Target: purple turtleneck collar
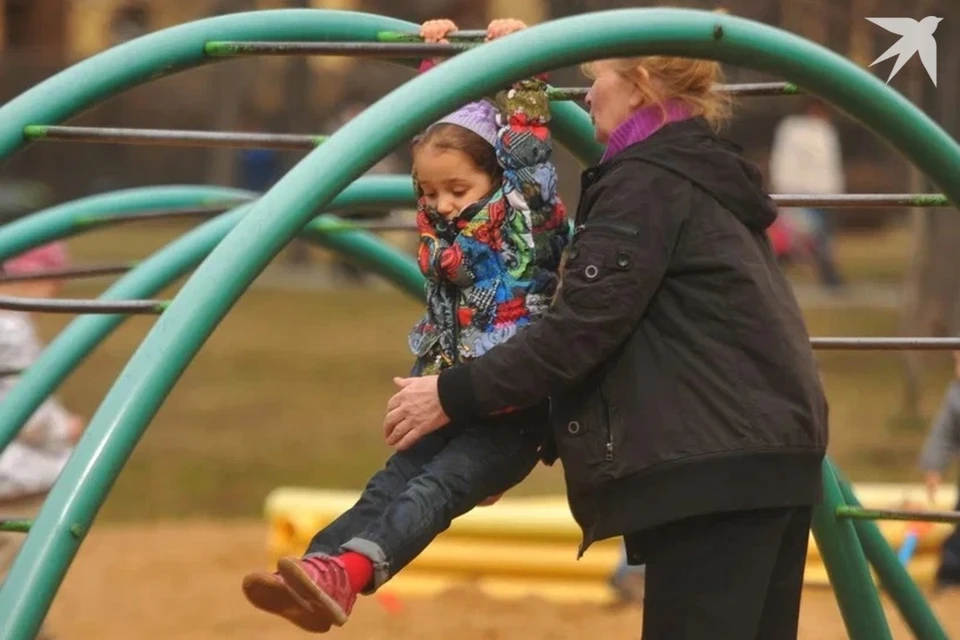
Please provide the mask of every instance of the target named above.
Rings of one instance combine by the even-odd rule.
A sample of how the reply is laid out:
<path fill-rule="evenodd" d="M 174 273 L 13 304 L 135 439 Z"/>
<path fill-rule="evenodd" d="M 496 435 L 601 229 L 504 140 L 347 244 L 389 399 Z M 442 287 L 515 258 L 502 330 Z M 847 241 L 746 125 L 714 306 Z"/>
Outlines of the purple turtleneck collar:
<path fill-rule="evenodd" d="M 667 117 L 659 106 L 650 106 L 639 109 L 613 131 L 609 138 L 607 146 L 601 162 L 607 161 L 628 147 L 645 139 L 667 124 L 687 119 L 692 116 L 689 107 L 681 101 L 671 100 L 662 105 Z"/>

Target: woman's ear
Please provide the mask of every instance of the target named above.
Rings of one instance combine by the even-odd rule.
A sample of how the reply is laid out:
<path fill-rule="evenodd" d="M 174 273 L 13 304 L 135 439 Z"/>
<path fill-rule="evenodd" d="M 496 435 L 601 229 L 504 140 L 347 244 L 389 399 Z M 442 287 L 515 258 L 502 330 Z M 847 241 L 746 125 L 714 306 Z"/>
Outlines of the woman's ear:
<path fill-rule="evenodd" d="M 637 66 L 634 72 L 636 75 L 636 80 L 632 85 L 632 89 L 628 101 L 631 110 L 635 110 L 645 105 L 646 101 L 646 93 L 640 88 L 649 86 L 651 80 L 648 70 L 642 66 Z"/>

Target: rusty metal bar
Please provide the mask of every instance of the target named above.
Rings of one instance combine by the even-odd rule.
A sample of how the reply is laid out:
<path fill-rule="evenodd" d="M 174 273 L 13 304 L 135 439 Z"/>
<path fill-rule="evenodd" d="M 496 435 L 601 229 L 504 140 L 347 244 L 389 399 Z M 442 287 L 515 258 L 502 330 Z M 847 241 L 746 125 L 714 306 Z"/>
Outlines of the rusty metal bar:
<path fill-rule="evenodd" d="M 814 349 L 827 350 L 960 350 L 960 338 L 918 337 L 824 337 L 820 338 L 811 338 L 811 344 Z"/>
<path fill-rule="evenodd" d="M 136 144 L 193 147 L 218 147 L 311 150 L 328 138 L 317 135 L 184 130 L 63 126 L 29 125 L 24 130 L 24 136 L 33 141 L 53 140 L 68 142 L 86 142 L 116 144 L 136 143 Z"/>
<path fill-rule="evenodd" d="M 422 43 L 423 40 L 418 33 L 407 33 L 388 31 L 384 31 L 377 34 L 377 41 L 382 42 L 405 43 Z M 474 41 L 481 41 L 485 40 L 487 34 L 486 30 L 459 30 L 446 35 L 447 40 Z"/>
<path fill-rule="evenodd" d="M 759 97 L 800 95 L 806 92 L 792 83 L 782 82 L 764 82 L 758 83 L 722 84 L 717 87 L 719 91 L 734 97 Z M 548 97 L 552 100 L 559 101 L 563 100 L 574 101 L 583 101 L 590 87 L 559 87 L 546 90 Z"/>
<path fill-rule="evenodd" d="M 4 274 L 0 271 L 0 284 L 5 284 L 13 282 L 44 280 L 75 279 L 120 274 L 125 273 L 135 267 L 137 263 L 122 263 L 109 265 L 74 267 L 59 269 L 44 270 L 21 274 Z"/>
<path fill-rule="evenodd" d="M 960 512 L 954 511 L 949 512 L 881 509 L 873 509 L 851 506 L 841 506 L 836 509 L 836 516 L 840 518 L 866 520 L 889 520 L 919 522 L 932 522 L 954 524 L 960 524 Z"/>
<path fill-rule="evenodd" d="M 25 369 L 17 369 L 10 368 L 6 369 L 0 369 L 0 378 L 22 375 Z"/>
<path fill-rule="evenodd" d="M 141 300 L 111 301 L 76 299 L 45 299 L 9 296 L 0 296 L 0 309 L 19 311 L 59 313 L 155 315 L 161 314 L 170 302 L 159 300 Z"/>
<path fill-rule="evenodd" d="M 254 41 L 208 41 L 203 48 L 207 57 L 236 57 L 252 55 L 280 56 L 293 55 L 320 55 L 379 58 L 425 58 L 448 57 L 464 52 L 479 45 L 463 43 L 435 44 L 431 43 L 361 42 L 280 42 Z"/>

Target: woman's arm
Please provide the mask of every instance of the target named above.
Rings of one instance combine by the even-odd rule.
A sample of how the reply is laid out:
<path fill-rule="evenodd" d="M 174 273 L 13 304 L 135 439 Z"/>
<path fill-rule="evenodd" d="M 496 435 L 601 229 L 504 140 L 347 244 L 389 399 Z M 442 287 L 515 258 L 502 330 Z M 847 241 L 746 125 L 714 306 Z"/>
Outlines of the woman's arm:
<path fill-rule="evenodd" d="M 437 383 L 442 410 L 454 421 L 487 415 L 510 408 L 530 406 L 577 383 L 615 351 L 636 327 L 665 274 L 686 216 L 689 185 L 673 174 L 648 164 L 628 163 L 617 167 L 601 181 L 602 195 L 591 209 L 586 225 L 577 229 L 562 276 L 562 287 L 554 308 L 543 318 L 475 360 L 442 372 Z"/>

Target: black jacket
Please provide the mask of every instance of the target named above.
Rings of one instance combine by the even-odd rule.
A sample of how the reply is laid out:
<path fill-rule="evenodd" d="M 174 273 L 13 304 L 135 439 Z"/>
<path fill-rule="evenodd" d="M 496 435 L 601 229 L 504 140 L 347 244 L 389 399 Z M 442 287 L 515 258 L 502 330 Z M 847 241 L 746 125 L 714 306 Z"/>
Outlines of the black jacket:
<path fill-rule="evenodd" d="M 638 541 L 645 529 L 686 517 L 722 511 L 815 504 L 821 497 L 821 464 L 827 446 L 827 406 L 806 329 L 790 285 L 777 266 L 765 232 L 776 216 L 775 204 L 763 190 L 759 171 L 740 157 L 739 148 L 714 136 L 702 117 L 668 125 L 604 163 L 584 172 L 574 235 L 555 308 L 541 320 L 478 359 L 442 373 L 439 380 L 440 402 L 451 419 L 466 419 L 551 396 L 553 432 L 566 479 L 570 508 L 584 535 L 581 552 L 593 541 L 621 534 Z"/>

